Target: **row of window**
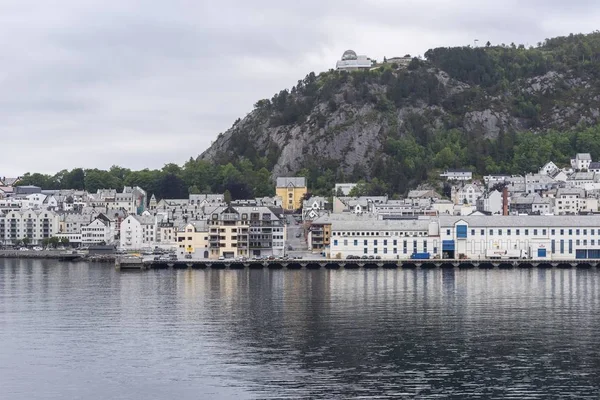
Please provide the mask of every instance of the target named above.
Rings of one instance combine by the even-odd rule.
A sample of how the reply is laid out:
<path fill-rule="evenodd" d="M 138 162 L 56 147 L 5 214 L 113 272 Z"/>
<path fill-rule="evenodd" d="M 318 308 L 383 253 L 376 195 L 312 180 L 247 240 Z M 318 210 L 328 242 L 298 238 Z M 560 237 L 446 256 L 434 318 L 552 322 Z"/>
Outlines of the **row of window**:
<path fill-rule="evenodd" d="M 388 246 L 388 243 L 390 243 L 394 246 L 397 246 L 399 241 L 395 239 L 393 240 L 386 240 L 388 239 L 378 240 L 376 239 L 372 241 L 372 246 L 378 246 L 381 242 L 384 246 Z M 426 250 L 428 246 L 428 240 L 420 241 L 422 243 L 422 247 Z M 402 240 L 402 246 L 405 250 L 408 246 L 408 240 Z M 350 242 L 347 238 L 342 240 L 343 246 L 348 246 Z M 359 240 L 356 239 L 352 241 L 352 246 L 359 246 Z M 413 240 L 412 243 L 413 248 L 417 248 L 419 241 L 416 240 Z M 361 246 L 369 246 L 369 240 L 363 240 Z M 338 246 L 339 240 L 334 238 L 333 243 L 334 246 Z"/>
<path fill-rule="evenodd" d="M 540 229 L 497 229 L 488 229 L 489 235 L 495 235 L 502 236 L 505 234 L 510 237 L 514 233 L 515 236 L 520 236 L 522 231 L 525 236 L 530 235 L 530 231 L 534 237 L 541 233 L 542 236 L 546 236 L 548 231 L 546 228 Z M 571 237 L 573 233 L 577 236 L 582 235 L 588 235 L 588 229 L 550 229 L 550 235 L 554 236 L 558 231 L 560 235 L 565 235 L 565 231 Z M 471 236 L 476 236 L 478 231 L 481 237 L 485 235 L 485 229 L 471 229 Z M 600 229 L 590 229 L 589 231 L 591 236 L 598 234 L 600 237 Z M 451 235 L 451 229 L 447 229 L 446 232 L 447 237 Z M 457 235 L 459 237 L 466 237 L 466 231 L 463 232 L 465 233 Z"/>
<path fill-rule="evenodd" d="M 346 231 L 339 232 L 333 231 L 331 236 L 412 236 L 428 236 L 428 231 L 400 231 L 388 232 L 390 231 L 383 232 L 361 231 L 352 231 L 344 232 Z"/>

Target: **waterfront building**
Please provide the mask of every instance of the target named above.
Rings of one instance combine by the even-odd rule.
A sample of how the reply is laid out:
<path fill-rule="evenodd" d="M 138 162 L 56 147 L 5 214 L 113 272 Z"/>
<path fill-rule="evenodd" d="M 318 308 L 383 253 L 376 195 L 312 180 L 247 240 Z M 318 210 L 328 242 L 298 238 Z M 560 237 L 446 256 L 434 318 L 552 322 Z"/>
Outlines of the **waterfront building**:
<path fill-rule="evenodd" d="M 600 258 L 600 216 L 551 216 L 445 216 L 407 220 L 382 221 L 378 220 L 332 221 L 330 255 L 334 258 L 346 258 L 350 256 L 372 256 L 384 259 L 407 259 L 416 253 L 429 253 L 429 257 L 454 259 L 459 258 L 482 259 L 489 258 L 491 254 L 501 254 L 507 258 L 524 258 L 562 260 L 569 259 Z"/>
<path fill-rule="evenodd" d="M 219 207 L 211 212 L 208 219 L 209 235 L 209 245 L 210 251 L 209 258 L 214 259 L 221 257 L 227 258 L 246 257 L 283 256 L 285 247 L 286 231 L 284 221 L 269 207 L 238 207 L 228 206 L 226 207 Z"/>
<path fill-rule="evenodd" d="M 157 217 L 147 216 L 140 216 L 131 214 L 120 223 L 120 248 L 123 250 L 140 250 L 146 248 L 153 247 L 156 241 L 157 221 Z"/>
<path fill-rule="evenodd" d="M 439 236 L 434 220 L 430 219 L 390 220 L 377 220 L 373 218 L 365 218 L 361 220 L 349 221 L 333 221 L 331 231 L 330 258 L 360 257 L 367 256 L 379 257 L 383 259 L 408 259 L 414 253 L 428 253 L 437 254 L 439 249 Z"/>
<path fill-rule="evenodd" d="M 182 256 L 187 255 L 194 259 L 209 259 L 209 236 L 208 221 L 194 221 L 181 226 L 176 233 L 177 249 L 178 254 Z"/>
<path fill-rule="evenodd" d="M 81 227 L 81 243 L 87 246 L 95 244 L 109 244 L 113 242 L 115 238 L 115 231 L 111 220 L 103 214 L 99 214 L 92 222 L 85 226 Z"/>
<path fill-rule="evenodd" d="M 22 239 L 27 238 L 30 244 L 42 244 L 43 240 L 52 237 L 58 230 L 58 215 L 52 211 L 46 210 L 25 210 L 19 211 L 13 210 L 6 213 L 0 213 L 0 243 L 7 245 L 13 245 Z"/>
<path fill-rule="evenodd" d="M 445 258 L 458 258 L 462 254 L 469 258 L 486 258 L 486 251 L 499 251 L 523 252 L 528 258 L 541 259 L 555 259 L 600 258 L 600 216 L 504 216 L 500 217 L 440 217 L 439 228 L 442 251 L 439 255 Z"/>
<path fill-rule="evenodd" d="M 292 211 L 300 209 L 302 206 L 302 202 L 307 192 L 306 178 L 302 177 L 278 177 L 276 181 L 276 195 L 283 199 L 283 208 L 287 211 Z"/>

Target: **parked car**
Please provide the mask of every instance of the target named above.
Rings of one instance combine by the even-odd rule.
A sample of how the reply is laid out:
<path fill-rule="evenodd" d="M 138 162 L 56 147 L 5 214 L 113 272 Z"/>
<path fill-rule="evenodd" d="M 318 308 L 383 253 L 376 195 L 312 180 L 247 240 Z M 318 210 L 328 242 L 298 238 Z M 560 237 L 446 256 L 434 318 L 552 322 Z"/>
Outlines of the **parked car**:
<path fill-rule="evenodd" d="M 36 251 L 42 251 L 43 249 L 43 248 L 39 246 L 37 246 L 33 247 L 33 250 Z"/>
<path fill-rule="evenodd" d="M 186 256 L 183 256 L 187 259 L 192 259 L 192 254 L 188 254 L 190 253 L 184 255 Z"/>
<path fill-rule="evenodd" d="M 363 259 L 368 259 L 369 257 L 365 255 L 364 255 L 360 258 Z"/>
<path fill-rule="evenodd" d="M 20 250 L 18 251 L 28 251 L 30 250 L 26 247 L 22 247 L 18 249 Z"/>
<path fill-rule="evenodd" d="M 220 256 L 219 255 L 218 260 L 222 261 L 225 260 L 224 256 Z"/>
<path fill-rule="evenodd" d="M 295 236 L 297 238 L 299 238 L 303 235 L 301 233 L 297 233 Z"/>

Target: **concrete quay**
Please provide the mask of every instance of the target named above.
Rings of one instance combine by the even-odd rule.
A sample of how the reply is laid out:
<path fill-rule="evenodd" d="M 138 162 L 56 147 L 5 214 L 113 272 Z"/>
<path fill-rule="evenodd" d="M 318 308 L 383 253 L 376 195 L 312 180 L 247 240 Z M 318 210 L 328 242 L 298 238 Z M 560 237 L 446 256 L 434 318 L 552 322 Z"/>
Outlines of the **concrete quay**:
<path fill-rule="evenodd" d="M 288 269 L 292 270 L 305 269 L 408 269 L 420 268 L 424 269 L 447 268 L 470 269 L 487 269 L 542 268 L 600 268 L 600 259 L 544 260 L 523 259 L 517 260 L 462 260 L 442 259 L 418 260 L 345 260 L 329 259 L 277 260 L 251 260 L 247 261 L 229 260 L 171 260 L 167 261 L 157 260 L 128 259 L 121 261 L 117 260 L 115 265 L 117 269 L 123 270 L 127 269 L 142 270 L 171 268 L 184 269 Z"/>

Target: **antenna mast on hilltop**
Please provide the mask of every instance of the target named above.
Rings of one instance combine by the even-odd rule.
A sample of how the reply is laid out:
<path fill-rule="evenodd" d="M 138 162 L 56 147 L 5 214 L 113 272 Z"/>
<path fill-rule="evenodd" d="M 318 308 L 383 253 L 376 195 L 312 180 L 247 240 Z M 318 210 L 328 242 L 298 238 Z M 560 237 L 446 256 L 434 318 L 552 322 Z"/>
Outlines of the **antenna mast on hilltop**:
<path fill-rule="evenodd" d="M 474 39 L 474 47 L 477 47 L 477 44 L 479 40 L 478 39 Z"/>

